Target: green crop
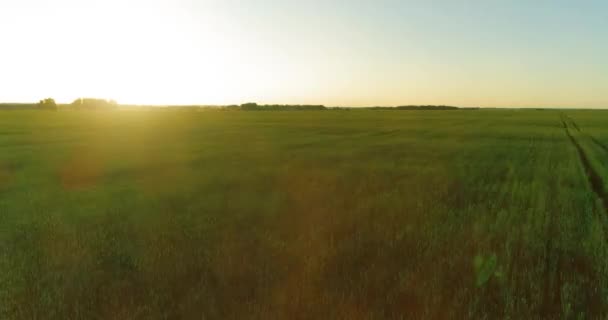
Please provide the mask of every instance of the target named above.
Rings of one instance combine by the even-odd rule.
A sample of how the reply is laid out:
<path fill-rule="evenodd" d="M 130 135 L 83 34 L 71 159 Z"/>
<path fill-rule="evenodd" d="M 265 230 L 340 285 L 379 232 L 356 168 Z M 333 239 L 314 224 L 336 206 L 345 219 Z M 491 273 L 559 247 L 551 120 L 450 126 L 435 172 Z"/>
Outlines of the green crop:
<path fill-rule="evenodd" d="M 435 111 L 341 110 L 280 112 L 146 110 L 142 111 L 0 111 L 0 319 L 293 319 L 546 318 L 602 318 L 608 316 L 608 239 L 605 202 L 608 179 L 608 113 L 600 111 L 474 110 Z"/>

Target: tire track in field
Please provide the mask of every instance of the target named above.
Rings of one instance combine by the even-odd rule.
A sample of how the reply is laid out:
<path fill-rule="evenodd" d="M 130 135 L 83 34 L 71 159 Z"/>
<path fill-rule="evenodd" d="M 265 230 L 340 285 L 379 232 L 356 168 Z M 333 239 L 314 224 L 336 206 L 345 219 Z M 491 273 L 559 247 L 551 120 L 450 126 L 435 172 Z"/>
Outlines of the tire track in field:
<path fill-rule="evenodd" d="M 582 131 L 570 116 L 566 116 L 567 118 L 570 122 L 577 130 L 577 131 L 582 133 L 586 136 L 597 146 L 603 150 L 608 153 L 608 145 L 605 144 L 600 141 L 592 135 L 591 134 L 582 132 Z"/>
<path fill-rule="evenodd" d="M 589 182 L 591 186 L 592 190 L 601 201 L 603 206 L 602 211 L 605 213 L 608 206 L 608 194 L 605 189 L 603 180 L 599 173 L 593 168 L 590 162 L 589 158 L 581 146 L 571 133 L 568 125 L 566 120 L 569 120 L 576 129 L 581 132 L 572 119 L 566 116 L 562 115 L 562 121 L 566 134 L 578 152 L 579 158 L 583 166 Z"/>
<path fill-rule="evenodd" d="M 545 252 L 544 291 L 544 295 L 541 307 L 541 315 L 544 317 L 558 318 L 562 316 L 562 288 L 565 281 L 563 272 L 568 269 L 566 260 L 564 259 L 562 250 L 556 240 L 559 235 L 559 227 L 554 213 L 549 212 L 547 218 L 547 241 L 545 247 Z M 596 170 L 594 170 L 587 155 L 582 147 L 571 132 L 571 127 L 577 131 L 582 133 L 580 129 L 573 120 L 561 113 L 561 119 L 564 130 L 567 136 L 577 151 L 580 160 L 590 185 L 593 193 L 602 201 L 601 210 L 605 214 L 608 207 L 608 194 L 604 188 L 603 180 Z M 602 224 L 605 235 L 606 233 L 606 225 Z"/>
<path fill-rule="evenodd" d="M 583 132 L 578 126 L 573 119 L 566 115 L 562 114 L 562 120 L 567 134 L 577 149 L 587 175 L 589 181 L 593 191 L 600 200 L 601 198 L 602 206 L 601 210 L 605 216 L 608 216 L 608 190 L 606 190 L 603 179 L 599 173 L 593 169 L 586 154 L 578 142 L 570 133 L 566 120 L 568 120 L 573 127 L 575 127 L 578 132 L 582 134 L 603 150 L 608 153 L 608 146 L 605 145 L 590 134 Z M 608 223 L 603 219 L 602 227 L 604 234 L 608 236 Z"/>
<path fill-rule="evenodd" d="M 576 149 L 579 155 L 580 161 L 583 166 L 592 190 L 601 201 L 601 212 L 599 217 L 602 230 L 606 241 L 608 241 L 608 222 L 606 218 L 608 214 L 608 193 L 601 175 L 592 166 L 588 156 L 580 144 L 570 131 L 570 126 L 576 129 L 584 138 L 588 138 L 595 144 L 608 153 L 608 147 L 602 143 L 590 134 L 583 132 L 573 119 L 562 113 L 561 116 L 565 132 Z M 584 296 L 591 304 L 597 306 L 592 308 L 595 314 L 599 315 L 601 302 L 601 298 L 597 292 L 588 293 Z M 562 265 L 558 265 L 561 269 Z M 589 270 L 589 274 L 593 273 Z M 562 281 L 561 276 L 559 281 Z"/>
<path fill-rule="evenodd" d="M 580 128 L 574 121 L 572 118 L 566 115 L 564 115 L 565 117 L 570 123 L 578 132 L 582 132 Z"/>

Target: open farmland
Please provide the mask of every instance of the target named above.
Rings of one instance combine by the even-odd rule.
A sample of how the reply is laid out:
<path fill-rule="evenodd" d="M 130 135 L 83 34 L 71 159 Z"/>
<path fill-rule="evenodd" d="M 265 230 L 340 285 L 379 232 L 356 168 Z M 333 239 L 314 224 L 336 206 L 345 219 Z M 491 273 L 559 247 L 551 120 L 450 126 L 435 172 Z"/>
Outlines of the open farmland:
<path fill-rule="evenodd" d="M 0 319 L 290 319 L 545 318 L 604 318 L 608 311 L 608 112 L 544 110 L 406 111 L 374 110 L 277 112 L 218 111 L 155 111 L 78 112 L 8 111 L 0 112 Z"/>

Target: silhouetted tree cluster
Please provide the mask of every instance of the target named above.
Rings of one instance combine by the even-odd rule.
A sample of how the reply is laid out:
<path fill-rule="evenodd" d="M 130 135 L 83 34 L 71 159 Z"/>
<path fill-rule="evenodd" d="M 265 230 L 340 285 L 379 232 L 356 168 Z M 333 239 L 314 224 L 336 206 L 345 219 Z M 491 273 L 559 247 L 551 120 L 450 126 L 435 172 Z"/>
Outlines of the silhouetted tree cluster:
<path fill-rule="evenodd" d="M 112 100 L 97 99 L 89 98 L 80 98 L 72 102 L 71 106 L 76 109 L 91 110 L 100 110 L 115 109 L 118 105 L 116 101 Z"/>
<path fill-rule="evenodd" d="M 44 110 L 57 110 L 57 105 L 54 99 L 50 98 L 48 98 L 46 99 L 40 100 L 37 105 L 38 108 Z"/>
<path fill-rule="evenodd" d="M 326 110 L 327 108 L 322 105 L 259 105 L 256 103 L 245 103 L 240 106 L 240 109 L 246 111 L 290 111 L 311 110 Z"/>
<path fill-rule="evenodd" d="M 409 105 L 405 106 L 398 106 L 394 107 L 390 106 L 383 106 L 361 107 L 335 107 L 330 109 L 341 110 L 469 110 L 480 109 L 478 108 L 462 108 L 453 106 L 449 106 L 439 105 L 437 106 L 433 105 Z"/>
<path fill-rule="evenodd" d="M 426 105 L 418 106 L 414 105 L 411 105 L 407 106 L 400 106 L 396 107 L 396 109 L 403 110 L 455 110 L 459 109 L 458 107 L 441 105 L 437 106 L 433 105 Z"/>
<path fill-rule="evenodd" d="M 245 103 L 240 106 L 241 111 L 242 110 L 259 110 L 260 108 L 260 106 L 256 103 Z"/>
<path fill-rule="evenodd" d="M 219 108 L 217 107 L 212 106 L 192 105 L 180 105 L 178 106 L 170 106 L 167 108 L 162 108 L 172 111 L 181 111 L 194 112 L 212 110 L 216 110 Z"/>
<path fill-rule="evenodd" d="M 225 110 L 232 111 L 236 111 L 241 109 L 241 106 L 237 105 L 228 105 L 223 107 L 220 109 Z"/>

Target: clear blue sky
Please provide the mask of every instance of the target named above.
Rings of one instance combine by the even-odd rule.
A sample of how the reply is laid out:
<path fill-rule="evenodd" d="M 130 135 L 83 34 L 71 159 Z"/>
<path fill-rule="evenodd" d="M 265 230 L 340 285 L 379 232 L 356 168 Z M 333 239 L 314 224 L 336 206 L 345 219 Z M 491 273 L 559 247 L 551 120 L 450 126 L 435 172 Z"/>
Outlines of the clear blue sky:
<path fill-rule="evenodd" d="M 443 104 L 470 106 L 608 107 L 608 1 L 355 1 L 281 1 L 259 0 L 223 1 L 167 0 L 55 0 L 0 0 L 0 41 L 3 51 L 0 61 L 0 100 L 25 101 L 53 95 L 60 100 L 70 100 L 82 95 L 113 98 L 125 103 L 238 103 L 246 101 L 265 103 L 318 103 L 330 105 L 356 105 Z M 51 48 L 52 53 L 40 52 L 39 47 Z M 52 74 L 53 83 L 46 77 L 39 74 Z"/>

